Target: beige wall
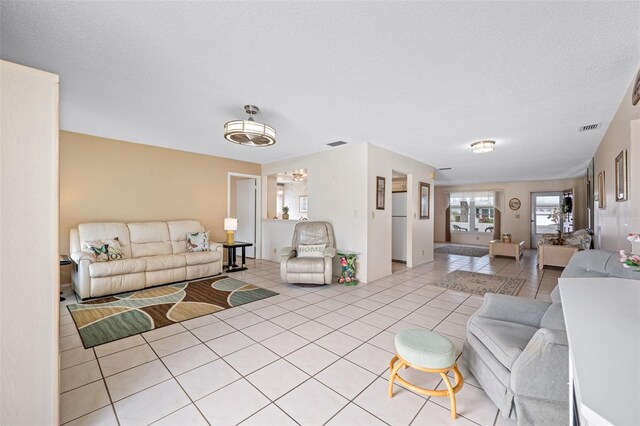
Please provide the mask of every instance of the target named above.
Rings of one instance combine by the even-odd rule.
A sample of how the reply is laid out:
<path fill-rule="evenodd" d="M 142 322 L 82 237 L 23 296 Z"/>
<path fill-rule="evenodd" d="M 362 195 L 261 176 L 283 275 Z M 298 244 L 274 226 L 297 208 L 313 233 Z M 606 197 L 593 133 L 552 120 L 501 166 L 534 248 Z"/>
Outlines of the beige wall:
<path fill-rule="evenodd" d="M 447 186 L 437 186 L 435 192 L 435 240 L 439 242 L 445 242 L 445 197 L 443 193 L 461 191 L 488 190 L 504 190 L 504 207 L 501 219 L 501 233 L 512 233 L 512 239 L 518 241 L 525 241 L 525 246 L 530 247 L 530 192 L 573 190 L 574 198 L 574 219 L 575 229 L 586 227 L 586 182 L 583 177 L 571 179 L 512 182 L 479 184 L 473 185 Z M 515 212 L 508 207 L 508 201 L 515 197 L 521 201 L 521 208 Z M 463 241 L 472 244 L 487 244 L 488 242 L 481 239 L 475 242 L 471 241 Z"/>
<path fill-rule="evenodd" d="M 261 168 L 259 164 L 133 143 L 62 131 L 60 135 L 60 253 L 69 253 L 69 229 L 85 222 L 170 220 L 175 219 L 198 219 L 211 233 L 211 241 L 224 241 L 223 221 L 227 210 L 227 172 L 234 172 L 261 175 Z M 70 282 L 68 267 L 61 275 L 62 282 Z"/>
<path fill-rule="evenodd" d="M 640 121 L 640 102 L 634 107 L 631 102 L 631 95 L 632 89 L 630 85 L 596 152 L 594 159 L 594 177 L 597 192 L 597 175 L 604 170 L 605 174 L 605 209 L 601 210 L 595 205 L 595 235 L 596 247 L 610 251 L 617 251 L 621 249 L 630 250 L 632 246 L 624 239 L 629 232 L 640 233 Z M 615 202 L 615 158 L 623 149 L 627 149 L 629 165 L 629 200 L 622 202 Z M 634 137 L 630 136 L 632 125 L 634 129 Z"/>

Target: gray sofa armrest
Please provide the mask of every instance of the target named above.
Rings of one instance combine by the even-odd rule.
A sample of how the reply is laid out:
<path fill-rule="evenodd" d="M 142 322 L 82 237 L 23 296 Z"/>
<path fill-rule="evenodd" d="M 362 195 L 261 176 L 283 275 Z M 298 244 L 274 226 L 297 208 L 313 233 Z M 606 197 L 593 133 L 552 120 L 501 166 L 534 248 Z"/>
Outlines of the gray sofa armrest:
<path fill-rule="evenodd" d="M 337 250 L 333 247 L 326 247 L 323 253 L 323 257 L 335 257 L 337 253 Z"/>
<path fill-rule="evenodd" d="M 290 258 L 294 256 L 292 255 L 295 255 L 296 251 L 293 247 L 285 247 L 280 250 L 280 255 L 284 257 Z"/>
<path fill-rule="evenodd" d="M 214 252 L 214 251 L 223 252 L 223 245 L 220 243 L 210 242 L 209 245 L 209 251 Z"/>
<path fill-rule="evenodd" d="M 551 303 L 544 301 L 497 294 L 487 293 L 485 295 L 483 304 L 474 315 L 504 321 L 516 323 L 535 327 L 539 327 L 541 320 Z"/>
<path fill-rule="evenodd" d="M 522 353 L 512 366 L 511 375 L 511 388 L 514 394 L 524 396 L 548 400 L 568 402 L 569 396 L 569 359 L 567 335 L 565 331 L 542 328 L 536 332 Z"/>

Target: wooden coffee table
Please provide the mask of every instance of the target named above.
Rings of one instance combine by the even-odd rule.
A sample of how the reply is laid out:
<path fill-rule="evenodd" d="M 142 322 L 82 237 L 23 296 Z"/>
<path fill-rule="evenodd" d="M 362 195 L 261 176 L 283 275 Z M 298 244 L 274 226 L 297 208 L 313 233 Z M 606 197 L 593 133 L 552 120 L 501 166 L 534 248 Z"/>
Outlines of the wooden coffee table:
<path fill-rule="evenodd" d="M 507 243 L 503 242 L 500 240 L 491 240 L 489 246 L 489 254 L 491 259 L 497 255 L 513 257 L 517 260 L 519 260 L 523 253 L 524 247 L 524 241 Z"/>

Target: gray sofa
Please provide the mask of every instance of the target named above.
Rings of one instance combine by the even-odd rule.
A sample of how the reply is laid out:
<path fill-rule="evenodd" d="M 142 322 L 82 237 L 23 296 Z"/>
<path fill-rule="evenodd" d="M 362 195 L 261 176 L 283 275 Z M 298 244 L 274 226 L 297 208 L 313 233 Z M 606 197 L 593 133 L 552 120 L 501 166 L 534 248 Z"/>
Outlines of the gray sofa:
<path fill-rule="evenodd" d="M 469 318 L 461 364 L 472 372 L 487 394 L 500 409 L 505 418 L 516 419 L 519 425 L 550 425 L 569 424 L 569 398 L 568 345 L 559 290 L 557 286 L 550 295 L 552 302 L 486 293 L 483 305 Z M 571 259 L 561 276 L 565 278 L 616 277 L 640 280 L 640 273 L 625 269 L 619 261 L 619 254 L 596 250 L 587 250 L 576 253 Z"/>

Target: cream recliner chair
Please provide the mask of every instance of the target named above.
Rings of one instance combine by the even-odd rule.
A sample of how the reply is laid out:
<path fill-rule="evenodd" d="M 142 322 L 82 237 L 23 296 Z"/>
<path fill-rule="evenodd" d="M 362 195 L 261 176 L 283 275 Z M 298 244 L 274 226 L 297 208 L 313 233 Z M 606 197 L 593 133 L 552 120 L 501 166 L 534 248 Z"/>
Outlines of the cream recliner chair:
<path fill-rule="evenodd" d="M 332 264 L 333 258 L 336 254 L 335 242 L 333 229 L 331 223 L 318 221 L 319 222 L 301 222 L 296 224 L 292 241 L 292 246 L 283 248 L 281 252 L 281 275 L 282 281 L 286 283 L 315 284 L 330 284 L 332 279 Z M 319 245 L 324 243 L 325 247 L 321 257 L 297 257 L 298 248 L 302 245 Z"/>

